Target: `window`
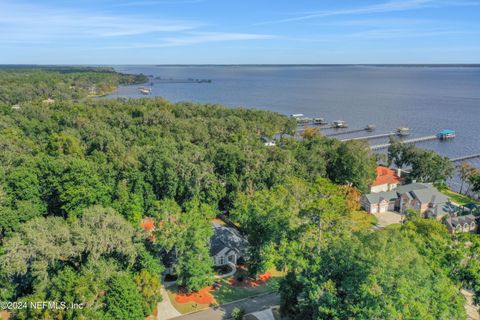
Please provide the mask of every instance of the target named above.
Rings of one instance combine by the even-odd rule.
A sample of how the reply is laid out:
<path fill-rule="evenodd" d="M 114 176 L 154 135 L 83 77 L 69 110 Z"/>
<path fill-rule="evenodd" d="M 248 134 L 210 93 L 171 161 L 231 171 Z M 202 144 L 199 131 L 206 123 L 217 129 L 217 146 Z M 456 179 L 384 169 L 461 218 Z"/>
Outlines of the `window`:
<path fill-rule="evenodd" d="M 219 259 L 219 263 L 220 265 L 224 265 L 225 263 L 225 257 L 223 256 L 222 255 Z"/>

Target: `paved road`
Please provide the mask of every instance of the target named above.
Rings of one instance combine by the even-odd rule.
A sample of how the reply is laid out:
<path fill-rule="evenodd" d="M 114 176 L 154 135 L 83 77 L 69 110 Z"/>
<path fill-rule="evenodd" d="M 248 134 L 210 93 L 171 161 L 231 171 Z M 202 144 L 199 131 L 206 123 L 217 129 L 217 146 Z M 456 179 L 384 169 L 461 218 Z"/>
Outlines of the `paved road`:
<path fill-rule="evenodd" d="M 217 320 L 228 319 L 232 310 L 236 307 L 245 310 L 246 313 L 249 313 L 262 310 L 277 305 L 281 302 L 278 293 L 271 293 L 263 296 L 250 298 L 237 302 L 230 303 L 219 307 L 215 309 L 211 308 L 201 311 L 185 315 L 171 319 L 172 320 Z"/>

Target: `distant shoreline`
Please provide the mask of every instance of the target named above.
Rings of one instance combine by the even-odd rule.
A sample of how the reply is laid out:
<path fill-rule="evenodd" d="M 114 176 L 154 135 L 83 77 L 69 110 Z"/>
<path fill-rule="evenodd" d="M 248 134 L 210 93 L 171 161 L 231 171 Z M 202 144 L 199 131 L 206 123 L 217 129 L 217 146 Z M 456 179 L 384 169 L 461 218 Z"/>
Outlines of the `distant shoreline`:
<path fill-rule="evenodd" d="M 360 63 L 358 64 L 0 64 L 0 68 L 35 67 L 58 67 L 73 66 L 108 67 L 131 66 L 144 66 L 167 67 L 363 67 L 422 67 L 433 68 L 437 67 L 476 68 L 480 68 L 480 63 L 470 64 L 461 63 L 431 64 L 364 64 Z"/>

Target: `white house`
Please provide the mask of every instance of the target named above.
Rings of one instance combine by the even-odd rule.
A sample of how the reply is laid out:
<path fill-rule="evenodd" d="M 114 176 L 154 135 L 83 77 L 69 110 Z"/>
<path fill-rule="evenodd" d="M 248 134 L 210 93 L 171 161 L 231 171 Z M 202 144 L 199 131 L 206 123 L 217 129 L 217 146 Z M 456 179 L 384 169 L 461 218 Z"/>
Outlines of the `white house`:
<path fill-rule="evenodd" d="M 394 189 L 399 185 L 401 180 L 399 173 L 395 170 L 381 166 L 376 167 L 376 180 L 372 183 L 370 191 L 371 193 L 386 192 L 390 191 Z"/>

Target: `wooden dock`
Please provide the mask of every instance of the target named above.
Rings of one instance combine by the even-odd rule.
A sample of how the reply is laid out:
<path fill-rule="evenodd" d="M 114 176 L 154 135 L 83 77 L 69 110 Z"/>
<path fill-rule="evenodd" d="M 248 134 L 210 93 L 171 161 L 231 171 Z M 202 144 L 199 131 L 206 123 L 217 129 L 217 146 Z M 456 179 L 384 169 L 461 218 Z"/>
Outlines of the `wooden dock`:
<path fill-rule="evenodd" d="M 360 128 L 362 129 L 357 129 L 347 130 L 345 131 L 337 132 L 326 134 L 326 136 L 331 137 L 341 135 L 347 134 L 360 132 L 367 131 L 368 131 L 367 128 Z M 338 128 L 341 129 L 343 128 Z"/>
<path fill-rule="evenodd" d="M 405 140 L 400 140 L 400 143 L 406 144 L 410 144 L 420 142 L 434 140 L 438 139 L 439 138 L 435 135 L 431 135 L 433 136 L 428 136 L 416 138 Z M 379 150 L 388 148 L 390 145 L 390 143 L 386 143 L 384 144 L 374 145 L 370 147 L 372 151 L 373 150 Z"/>
<path fill-rule="evenodd" d="M 480 153 L 476 153 L 478 154 L 474 154 L 458 157 L 449 159 L 453 162 L 456 162 L 466 160 L 477 158 L 479 158 L 480 157 Z"/>
<path fill-rule="evenodd" d="M 397 134 L 393 132 L 389 132 L 389 133 L 380 134 L 367 136 L 350 138 L 340 140 L 343 142 L 357 140 L 368 140 L 382 138 L 387 137 L 394 136 Z"/>

